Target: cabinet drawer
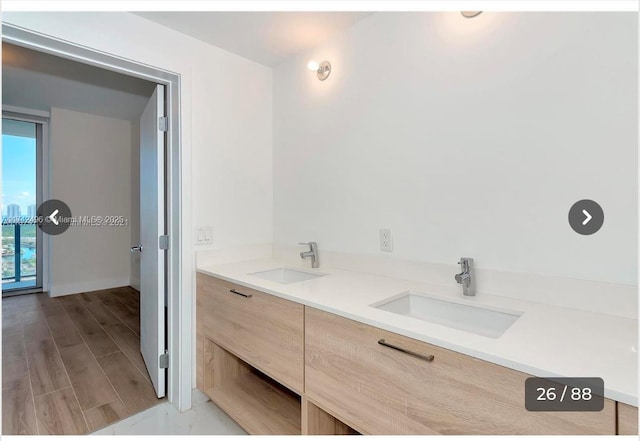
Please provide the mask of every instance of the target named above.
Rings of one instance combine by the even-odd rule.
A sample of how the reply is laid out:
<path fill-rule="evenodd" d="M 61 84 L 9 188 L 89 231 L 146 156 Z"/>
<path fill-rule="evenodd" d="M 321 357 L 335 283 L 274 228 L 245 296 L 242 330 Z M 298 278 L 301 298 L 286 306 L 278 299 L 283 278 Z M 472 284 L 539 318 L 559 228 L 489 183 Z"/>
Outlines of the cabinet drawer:
<path fill-rule="evenodd" d="M 206 275 L 198 274 L 198 308 L 202 309 L 197 315 L 202 322 L 202 334 L 299 394 L 303 393 L 304 346 L 304 310 L 302 305 Z"/>
<path fill-rule="evenodd" d="M 305 312 L 305 379 L 306 395 L 335 414 L 344 416 L 344 421 L 359 431 L 374 434 L 615 434 L 615 402 L 606 399 L 604 411 L 598 412 L 528 412 L 524 406 L 524 383 L 528 375 L 490 363 L 308 307 Z M 405 353 L 378 343 L 381 338 L 387 343 L 416 353 Z M 418 357 L 414 354 L 434 355 L 432 362 Z"/>

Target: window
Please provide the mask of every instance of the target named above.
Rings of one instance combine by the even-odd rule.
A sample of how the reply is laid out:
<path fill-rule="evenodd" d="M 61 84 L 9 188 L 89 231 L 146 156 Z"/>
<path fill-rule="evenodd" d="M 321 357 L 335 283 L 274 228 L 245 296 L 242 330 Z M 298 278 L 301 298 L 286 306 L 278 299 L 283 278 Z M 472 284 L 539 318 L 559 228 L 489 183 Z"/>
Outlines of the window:
<path fill-rule="evenodd" d="M 21 291 L 31 292 L 42 287 L 42 235 L 36 224 L 36 210 L 41 201 L 41 166 L 43 123 L 4 117 L 2 123 L 2 288 L 3 294 L 15 294 Z"/>

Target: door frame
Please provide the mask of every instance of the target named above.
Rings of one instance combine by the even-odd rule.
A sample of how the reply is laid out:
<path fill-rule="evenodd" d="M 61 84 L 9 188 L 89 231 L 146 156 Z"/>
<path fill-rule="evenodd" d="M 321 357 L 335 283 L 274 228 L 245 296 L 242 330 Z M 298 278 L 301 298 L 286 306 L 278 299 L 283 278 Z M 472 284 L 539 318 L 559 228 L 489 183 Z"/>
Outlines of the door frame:
<path fill-rule="evenodd" d="M 191 194 L 183 188 L 189 189 L 190 163 L 182 158 L 190 158 L 190 146 L 181 143 L 181 78 L 180 74 L 124 58 L 3 22 L 2 27 L 2 40 L 12 44 L 142 79 L 164 85 L 166 89 L 166 110 L 169 121 L 167 133 L 166 182 L 166 194 L 167 232 L 169 236 L 169 246 L 167 252 L 167 334 L 169 358 L 167 393 L 168 400 L 180 411 L 191 409 L 192 364 L 192 281 L 193 263 L 190 239 L 189 214 L 191 210 Z"/>

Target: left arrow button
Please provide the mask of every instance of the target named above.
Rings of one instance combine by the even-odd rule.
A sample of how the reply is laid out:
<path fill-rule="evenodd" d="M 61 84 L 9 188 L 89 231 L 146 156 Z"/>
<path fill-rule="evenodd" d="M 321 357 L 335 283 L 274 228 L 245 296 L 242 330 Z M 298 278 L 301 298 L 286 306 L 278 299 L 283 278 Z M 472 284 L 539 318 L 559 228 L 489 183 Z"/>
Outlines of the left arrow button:
<path fill-rule="evenodd" d="M 52 199 L 44 202 L 37 208 L 37 225 L 45 234 L 52 235 L 57 235 L 66 231 L 70 226 L 72 222 L 72 214 L 70 209 L 67 204 L 60 200 Z"/>
<path fill-rule="evenodd" d="M 48 217 L 54 224 L 54 225 L 58 226 L 59 224 L 58 220 L 54 217 L 59 213 L 59 210 L 57 209 L 53 211 Z"/>

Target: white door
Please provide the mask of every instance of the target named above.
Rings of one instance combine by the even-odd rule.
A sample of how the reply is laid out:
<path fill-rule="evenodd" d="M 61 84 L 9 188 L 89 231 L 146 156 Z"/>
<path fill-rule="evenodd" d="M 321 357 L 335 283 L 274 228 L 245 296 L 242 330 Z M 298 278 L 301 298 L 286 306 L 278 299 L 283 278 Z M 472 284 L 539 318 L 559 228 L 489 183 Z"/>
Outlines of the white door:
<path fill-rule="evenodd" d="M 160 118 L 165 116 L 164 109 L 164 86 L 158 85 L 147 105 L 140 119 L 140 273 L 141 280 L 140 311 L 141 352 L 158 398 L 165 396 L 166 368 L 161 367 L 161 357 L 165 352 L 165 255 L 166 251 L 162 249 L 160 237 L 165 234 L 165 134 L 160 125 Z"/>

